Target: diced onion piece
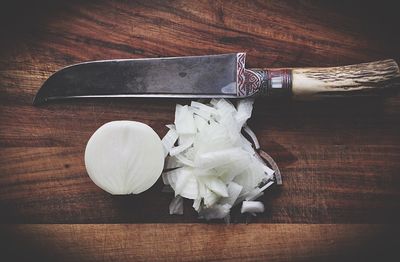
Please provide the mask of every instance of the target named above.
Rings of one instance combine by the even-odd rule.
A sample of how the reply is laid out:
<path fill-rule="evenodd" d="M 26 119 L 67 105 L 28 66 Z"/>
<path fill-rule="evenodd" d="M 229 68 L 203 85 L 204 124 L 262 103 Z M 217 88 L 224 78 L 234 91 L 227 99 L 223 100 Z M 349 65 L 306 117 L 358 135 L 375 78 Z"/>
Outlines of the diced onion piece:
<path fill-rule="evenodd" d="M 103 125 L 92 135 L 87 144 L 85 152 L 85 165 L 89 176 L 95 184 L 104 190 L 112 194 L 118 195 L 123 194 L 138 194 L 150 188 L 157 180 L 160 176 L 164 165 L 164 149 L 160 139 L 151 127 L 143 123 L 132 121 L 113 121 Z"/>
<path fill-rule="evenodd" d="M 252 113 L 254 100 L 250 99 L 242 99 L 238 104 L 237 109 L 236 120 L 240 126 L 243 126 L 246 122 L 251 116 Z"/>
<path fill-rule="evenodd" d="M 223 99 L 219 99 L 215 106 L 219 112 L 226 113 L 231 113 L 236 112 L 236 109 L 232 103 L 227 100 Z"/>
<path fill-rule="evenodd" d="M 275 174 L 275 178 L 277 185 L 282 185 L 282 179 L 280 171 L 276 163 L 270 155 L 265 152 L 261 150 L 260 151 L 260 156 L 264 159 L 270 164 L 273 169 Z"/>
<path fill-rule="evenodd" d="M 182 168 L 178 168 L 167 172 L 164 172 L 162 175 L 162 179 L 165 185 L 169 185 L 175 190 L 177 178 L 178 174 L 180 173 Z"/>
<path fill-rule="evenodd" d="M 260 149 L 260 145 L 258 140 L 254 132 L 246 125 L 245 125 L 243 129 L 250 137 L 252 140 L 254 144 L 255 149 Z"/>
<path fill-rule="evenodd" d="M 267 183 L 259 189 L 261 190 L 259 191 L 264 191 L 273 184 L 275 183 L 272 181 L 271 181 Z"/>
<path fill-rule="evenodd" d="M 186 134 L 188 135 L 184 134 L 186 135 L 180 135 L 178 141 L 178 143 L 179 145 L 188 144 L 189 142 L 190 146 L 191 146 L 194 140 L 194 135 L 192 134 Z"/>
<path fill-rule="evenodd" d="M 205 189 L 205 194 L 203 195 L 202 196 L 204 200 L 204 203 L 206 207 L 211 207 L 219 200 L 220 196 L 213 192 L 208 188 Z"/>
<path fill-rule="evenodd" d="M 195 134 L 196 132 L 196 128 L 193 116 L 193 113 L 189 110 L 187 105 L 183 106 L 178 104 L 176 105 L 175 120 L 175 125 L 177 133 L 181 135 L 182 134 Z"/>
<path fill-rule="evenodd" d="M 217 107 L 216 106 L 218 103 L 220 99 L 214 98 L 213 97 L 210 101 L 210 105 L 212 105 L 213 107 Z"/>
<path fill-rule="evenodd" d="M 264 205 L 262 202 L 258 201 L 243 201 L 241 211 L 241 213 L 260 213 L 264 212 Z"/>
<path fill-rule="evenodd" d="M 195 166 L 194 162 L 192 160 L 188 159 L 184 156 L 180 154 L 178 154 L 175 156 L 177 160 L 183 164 L 188 166 L 193 167 Z"/>
<path fill-rule="evenodd" d="M 184 151 L 190 147 L 193 143 L 194 140 L 191 136 L 191 139 L 188 139 L 184 141 L 185 142 L 179 145 L 180 146 L 170 148 L 169 152 L 171 156 L 174 156 Z"/>
<path fill-rule="evenodd" d="M 239 160 L 220 167 L 216 168 L 219 172 L 220 174 L 219 178 L 226 183 L 229 183 L 239 175 L 243 174 L 248 168 L 248 167 L 251 162 L 248 155 Z"/>
<path fill-rule="evenodd" d="M 198 198 L 193 201 L 193 205 L 192 207 L 197 211 L 201 210 L 200 209 L 201 203 L 202 198 Z"/>
<path fill-rule="evenodd" d="M 205 105 L 201 103 L 194 101 L 191 102 L 191 107 L 196 108 L 209 114 L 210 115 L 215 115 L 217 114 L 217 110 L 214 108 L 210 106 Z"/>
<path fill-rule="evenodd" d="M 169 124 L 165 126 L 169 129 L 172 129 L 176 131 L 176 128 L 174 124 Z"/>
<path fill-rule="evenodd" d="M 238 160 L 244 155 L 244 151 L 242 149 L 238 148 L 229 148 L 231 149 L 226 149 L 217 151 L 200 154 L 196 157 L 195 161 L 195 165 L 202 168 L 213 168 L 221 165 L 225 165 L 231 162 Z"/>
<path fill-rule="evenodd" d="M 199 214 L 201 218 L 205 218 L 207 220 L 216 219 L 220 219 L 224 218 L 229 214 L 231 206 L 229 204 L 219 205 L 221 204 L 217 204 L 212 207 L 204 209 L 202 209 L 199 213 Z"/>
<path fill-rule="evenodd" d="M 252 201 L 257 199 L 263 195 L 264 194 L 263 190 L 259 189 L 261 188 L 256 188 L 252 191 L 248 192 L 246 196 L 245 195 L 245 200 L 248 201 Z"/>
<path fill-rule="evenodd" d="M 220 203 L 223 204 L 228 204 L 232 206 L 233 206 L 241 192 L 243 188 L 242 186 L 234 182 L 230 182 L 228 185 L 227 190 L 228 188 L 228 196 L 221 199 Z"/>
<path fill-rule="evenodd" d="M 266 175 L 264 172 L 263 166 L 258 162 L 254 160 L 248 164 L 248 165 L 246 170 L 242 173 L 236 176 L 233 181 L 243 186 L 245 192 L 248 192 L 253 190 L 259 184 L 266 179 Z"/>
<path fill-rule="evenodd" d="M 171 202 L 169 206 L 169 211 L 170 215 L 176 214 L 179 215 L 183 215 L 183 198 L 180 196 L 176 196 Z"/>
<path fill-rule="evenodd" d="M 166 185 L 170 185 L 170 183 L 168 179 L 168 173 L 162 173 L 162 180 L 165 186 Z"/>
<path fill-rule="evenodd" d="M 175 191 L 175 195 L 180 195 L 183 197 L 190 199 L 194 199 L 198 198 L 198 185 L 197 180 L 191 171 L 191 168 L 189 168 L 183 167 L 185 168 L 181 168 L 176 171 L 176 180 L 175 185 L 170 184 L 173 187 Z"/>
<path fill-rule="evenodd" d="M 194 113 L 194 116 L 199 116 L 208 121 L 211 119 L 211 114 L 207 112 L 201 110 L 197 108 L 193 108 L 193 106 L 190 110 Z"/>
<path fill-rule="evenodd" d="M 178 161 L 176 157 L 171 156 L 167 156 L 167 159 L 166 157 L 164 168 L 167 169 L 172 169 L 176 168 L 181 167 L 184 165 Z"/>
<path fill-rule="evenodd" d="M 173 147 L 178 138 L 178 134 L 175 129 L 170 129 L 167 133 L 163 138 L 162 140 L 161 140 L 164 147 L 164 156 L 166 156 Z"/>
<path fill-rule="evenodd" d="M 194 119 L 196 127 L 198 132 L 202 132 L 207 126 L 208 124 L 207 120 L 206 120 L 203 118 L 197 115 L 194 115 Z"/>
<path fill-rule="evenodd" d="M 222 197 L 228 197 L 228 190 L 225 184 L 219 179 L 215 177 L 209 176 L 207 177 L 202 177 L 202 181 L 208 189 L 209 189 L 216 194 Z"/>

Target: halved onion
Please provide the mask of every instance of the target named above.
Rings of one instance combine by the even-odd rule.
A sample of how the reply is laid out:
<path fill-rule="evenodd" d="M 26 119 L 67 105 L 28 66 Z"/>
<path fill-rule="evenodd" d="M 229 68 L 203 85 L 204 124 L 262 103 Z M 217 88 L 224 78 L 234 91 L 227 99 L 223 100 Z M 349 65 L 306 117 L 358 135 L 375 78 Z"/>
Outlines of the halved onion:
<path fill-rule="evenodd" d="M 138 194 L 150 188 L 157 180 L 160 176 L 164 165 L 164 148 L 159 137 L 153 129 L 146 124 L 134 121 L 113 121 L 103 125 L 92 135 L 87 144 L 85 152 L 85 164 L 89 176 L 96 185 L 111 194 L 117 195 L 128 194 Z"/>

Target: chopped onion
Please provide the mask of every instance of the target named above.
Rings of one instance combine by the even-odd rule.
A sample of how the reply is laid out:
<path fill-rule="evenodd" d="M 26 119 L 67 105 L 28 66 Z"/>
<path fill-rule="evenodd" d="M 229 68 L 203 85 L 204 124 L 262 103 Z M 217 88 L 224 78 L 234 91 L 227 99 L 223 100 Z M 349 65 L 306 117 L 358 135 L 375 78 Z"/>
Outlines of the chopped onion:
<path fill-rule="evenodd" d="M 171 202 L 169 206 L 169 211 L 170 215 L 174 214 L 181 215 L 183 214 L 183 198 L 180 196 L 176 196 Z"/>
<path fill-rule="evenodd" d="M 194 200 L 193 203 L 193 208 L 197 211 L 201 210 L 200 209 L 202 199 L 200 198 L 198 198 Z"/>
<path fill-rule="evenodd" d="M 261 191 L 263 191 L 267 189 L 269 187 L 274 183 L 273 181 L 269 181 L 269 182 L 265 184 L 265 185 L 260 188 Z"/>
<path fill-rule="evenodd" d="M 240 194 L 243 188 L 242 186 L 234 182 L 230 182 L 228 185 L 227 190 L 228 188 L 228 196 L 221 199 L 220 203 L 223 204 L 228 204 L 232 206 L 233 206 Z"/>
<path fill-rule="evenodd" d="M 189 109 L 187 105 L 183 106 L 182 106 L 178 104 L 176 107 L 175 118 L 175 122 L 176 130 L 180 135 L 185 134 L 195 134 L 196 132 L 195 122 L 194 121 L 193 114 Z"/>
<path fill-rule="evenodd" d="M 192 137 L 189 139 L 187 139 L 179 145 L 180 146 L 170 148 L 169 152 L 171 156 L 174 156 L 184 151 L 190 147 L 193 143 L 193 139 Z"/>
<path fill-rule="evenodd" d="M 221 165 L 225 165 L 240 159 L 243 155 L 245 152 L 240 148 L 229 148 L 231 149 L 227 149 L 211 152 L 209 152 L 197 155 L 195 159 L 195 164 L 197 167 L 204 168 L 213 168 L 217 167 Z"/>
<path fill-rule="evenodd" d="M 173 147 L 175 143 L 178 139 L 179 136 L 175 129 L 170 129 L 167 133 L 163 138 L 162 140 L 162 144 L 163 144 L 165 152 L 165 156 L 167 156 L 170 151 Z"/>
<path fill-rule="evenodd" d="M 221 204 L 217 204 L 209 208 L 203 209 L 199 212 L 199 214 L 201 218 L 205 218 L 206 220 L 215 219 L 220 219 L 224 218 L 229 214 L 231 206 L 229 204 L 219 205 Z"/>
<path fill-rule="evenodd" d="M 276 163 L 270 155 L 265 152 L 261 150 L 260 151 L 260 156 L 264 159 L 270 164 L 273 169 L 275 176 L 275 178 L 277 185 L 282 185 L 282 180 L 281 173 Z"/>
<path fill-rule="evenodd" d="M 247 201 L 251 201 L 257 199 L 263 195 L 264 193 L 261 189 L 257 187 L 258 188 L 256 188 L 252 191 L 251 191 L 245 196 L 245 200 Z"/>
<path fill-rule="evenodd" d="M 168 156 L 167 157 L 165 161 L 164 169 L 172 169 L 176 168 L 181 167 L 184 165 L 178 161 L 176 157 Z"/>
<path fill-rule="evenodd" d="M 202 132 L 207 125 L 208 125 L 208 121 L 203 118 L 202 117 L 198 115 L 194 115 L 194 119 L 196 127 L 198 132 Z"/>
<path fill-rule="evenodd" d="M 166 161 L 166 168 L 177 168 L 173 170 L 163 173 L 164 184 L 171 186 L 176 195 L 193 200 L 193 208 L 198 212 L 200 217 L 206 219 L 221 219 L 230 220 L 229 214 L 231 207 L 242 202 L 246 202 L 242 208 L 245 212 L 255 213 L 261 211 L 260 204 L 251 202 L 262 195 L 264 190 L 274 183 L 274 171 L 266 165 L 254 149 L 259 149 L 259 143 L 253 131 L 246 125 L 246 121 L 251 117 L 253 106 L 253 100 L 249 99 L 240 100 L 236 108 L 230 101 L 223 99 L 212 99 L 208 104 L 192 101 L 190 105 L 177 105 L 176 108 L 174 125 L 167 125 L 171 132 L 165 142 L 169 149 L 169 155 Z M 249 135 L 254 145 L 242 135 L 242 131 Z M 170 146 L 172 142 L 178 141 L 176 146 Z M 174 129 L 178 136 L 177 140 L 173 134 Z"/>
<path fill-rule="evenodd" d="M 205 194 L 202 196 L 204 200 L 204 204 L 206 208 L 210 207 L 214 206 L 214 205 L 219 199 L 220 198 L 219 195 L 218 195 L 210 190 L 211 189 L 206 188 L 205 190 Z"/>
<path fill-rule="evenodd" d="M 238 103 L 237 110 L 236 119 L 238 123 L 238 125 L 242 126 L 245 125 L 246 121 L 251 117 L 253 106 L 254 100 L 249 99 L 245 99 Z"/>
<path fill-rule="evenodd" d="M 258 201 L 243 201 L 241 211 L 241 213 L 260 213 L 264 212 L 264 205 L 262 202 Z"/>
<path fill-rule="evenodd" d="M 214 193 L 221 197 L 228 197 L 228 190 L 224 182 L 223 182 L 219 179 L 216 177 L 210 176 L 206 177 L 202 176 L 200 181 L 202 181 L 206 187 Z"/>
<path fill-rule="evenodd" d="M 199 111 L 207 113 L 210 115 L 217 115 L 218 111 L 214 108 L 195 101 L 192 101 L 191 103 L 191 107 L 199 109 Z"/>
<path fill-rule="evenodd" d="M 95 184 L 104 190 L 112 194 L 118 195 L 123 194 L 138 194 L 150 188 L 157 180 L 160 176 L 164 165 L 164 149 L 160 139 L 151 127 L 143 123 L 132 121 L 113 121 L 103 125 L 92 135 L 87 144 L 85 152 L 85 165 L 89 176 Z"/>
<path fill-rule="evenodd" d="M 178 161 L 183 164 L 191 167 L 194 167 L 195 165 L 193 161 L 187 158 L 184 155 L 178 154 L 175 156 Z"/>
<path fill-rule="evenodd" d="M 193 173 L 190 167 L 184 167 L 176 170 L 174 174 L 176 178 L 175 183 L 170 183 L 171 187 L 175 190 L 175 195 L 180 195 L 186 198 L 191 199 L 196 199 L 198 195 L 198 185 L 197 180 L 193 174 Z"/>
<path fill-rule="evenodd" d="M 260 149 L 259 141 L 258 140 L 254 132 L 246 125 L 245 125 L 243 129 L 250 137 L 252 140 L 254 144 L 255 149 Z"/>
<path fill-rule="evenodd" d="M 168 179 L 168 173 L 162 173 L 162 180 L 165 186 L 169 186 L 170 184 L 169 180 Z"/>

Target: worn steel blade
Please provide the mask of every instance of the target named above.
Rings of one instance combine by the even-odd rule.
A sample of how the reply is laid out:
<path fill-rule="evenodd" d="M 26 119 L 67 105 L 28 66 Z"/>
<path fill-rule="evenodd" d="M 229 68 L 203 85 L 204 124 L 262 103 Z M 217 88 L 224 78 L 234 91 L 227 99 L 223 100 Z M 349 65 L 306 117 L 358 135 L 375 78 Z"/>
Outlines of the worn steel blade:
<path fill-rule="evenodd" d="M 34 99 L 35 105 L 52 100 L 89 97 L 166 97 L 173 98 L 177 97 L 202 98 L 216 97 L 233 98 L 237 97 L 238 83 L 238 71 L 244 70 L 244 53 L 182 57 L 139 59 L 106 60 L 87 62 L 66 67 L 55 73 L 47 79 L 38 92 Z"/>

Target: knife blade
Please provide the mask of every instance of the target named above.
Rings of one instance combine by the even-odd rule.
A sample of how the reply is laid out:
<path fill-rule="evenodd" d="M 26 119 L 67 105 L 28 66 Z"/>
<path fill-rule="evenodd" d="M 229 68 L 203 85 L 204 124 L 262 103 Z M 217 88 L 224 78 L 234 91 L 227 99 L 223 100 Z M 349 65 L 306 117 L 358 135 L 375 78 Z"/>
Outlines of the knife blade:
<path fill-rule="evenodd" d="M 393 88 L 399 85 L 400 74 L 398 65 L 394 60 L 390 59 L 367 63 L 338 67 L 314 68 L 263 68 L 249 69 L 245 68 L 246 53 L 233 53 L 229 54 L 179 57 L 104 60 L 86 62 L 68 66 L 56 72 L 47 79 L 36 94 L 33 104 L 37 105 L 49 101 L 76 98 L 113 97 L 156 97 L 179 98 L 231 98 L 285 96 L 297 98 L 315 98 L 327 96 L 360 95 L 379 93 Z"/>

